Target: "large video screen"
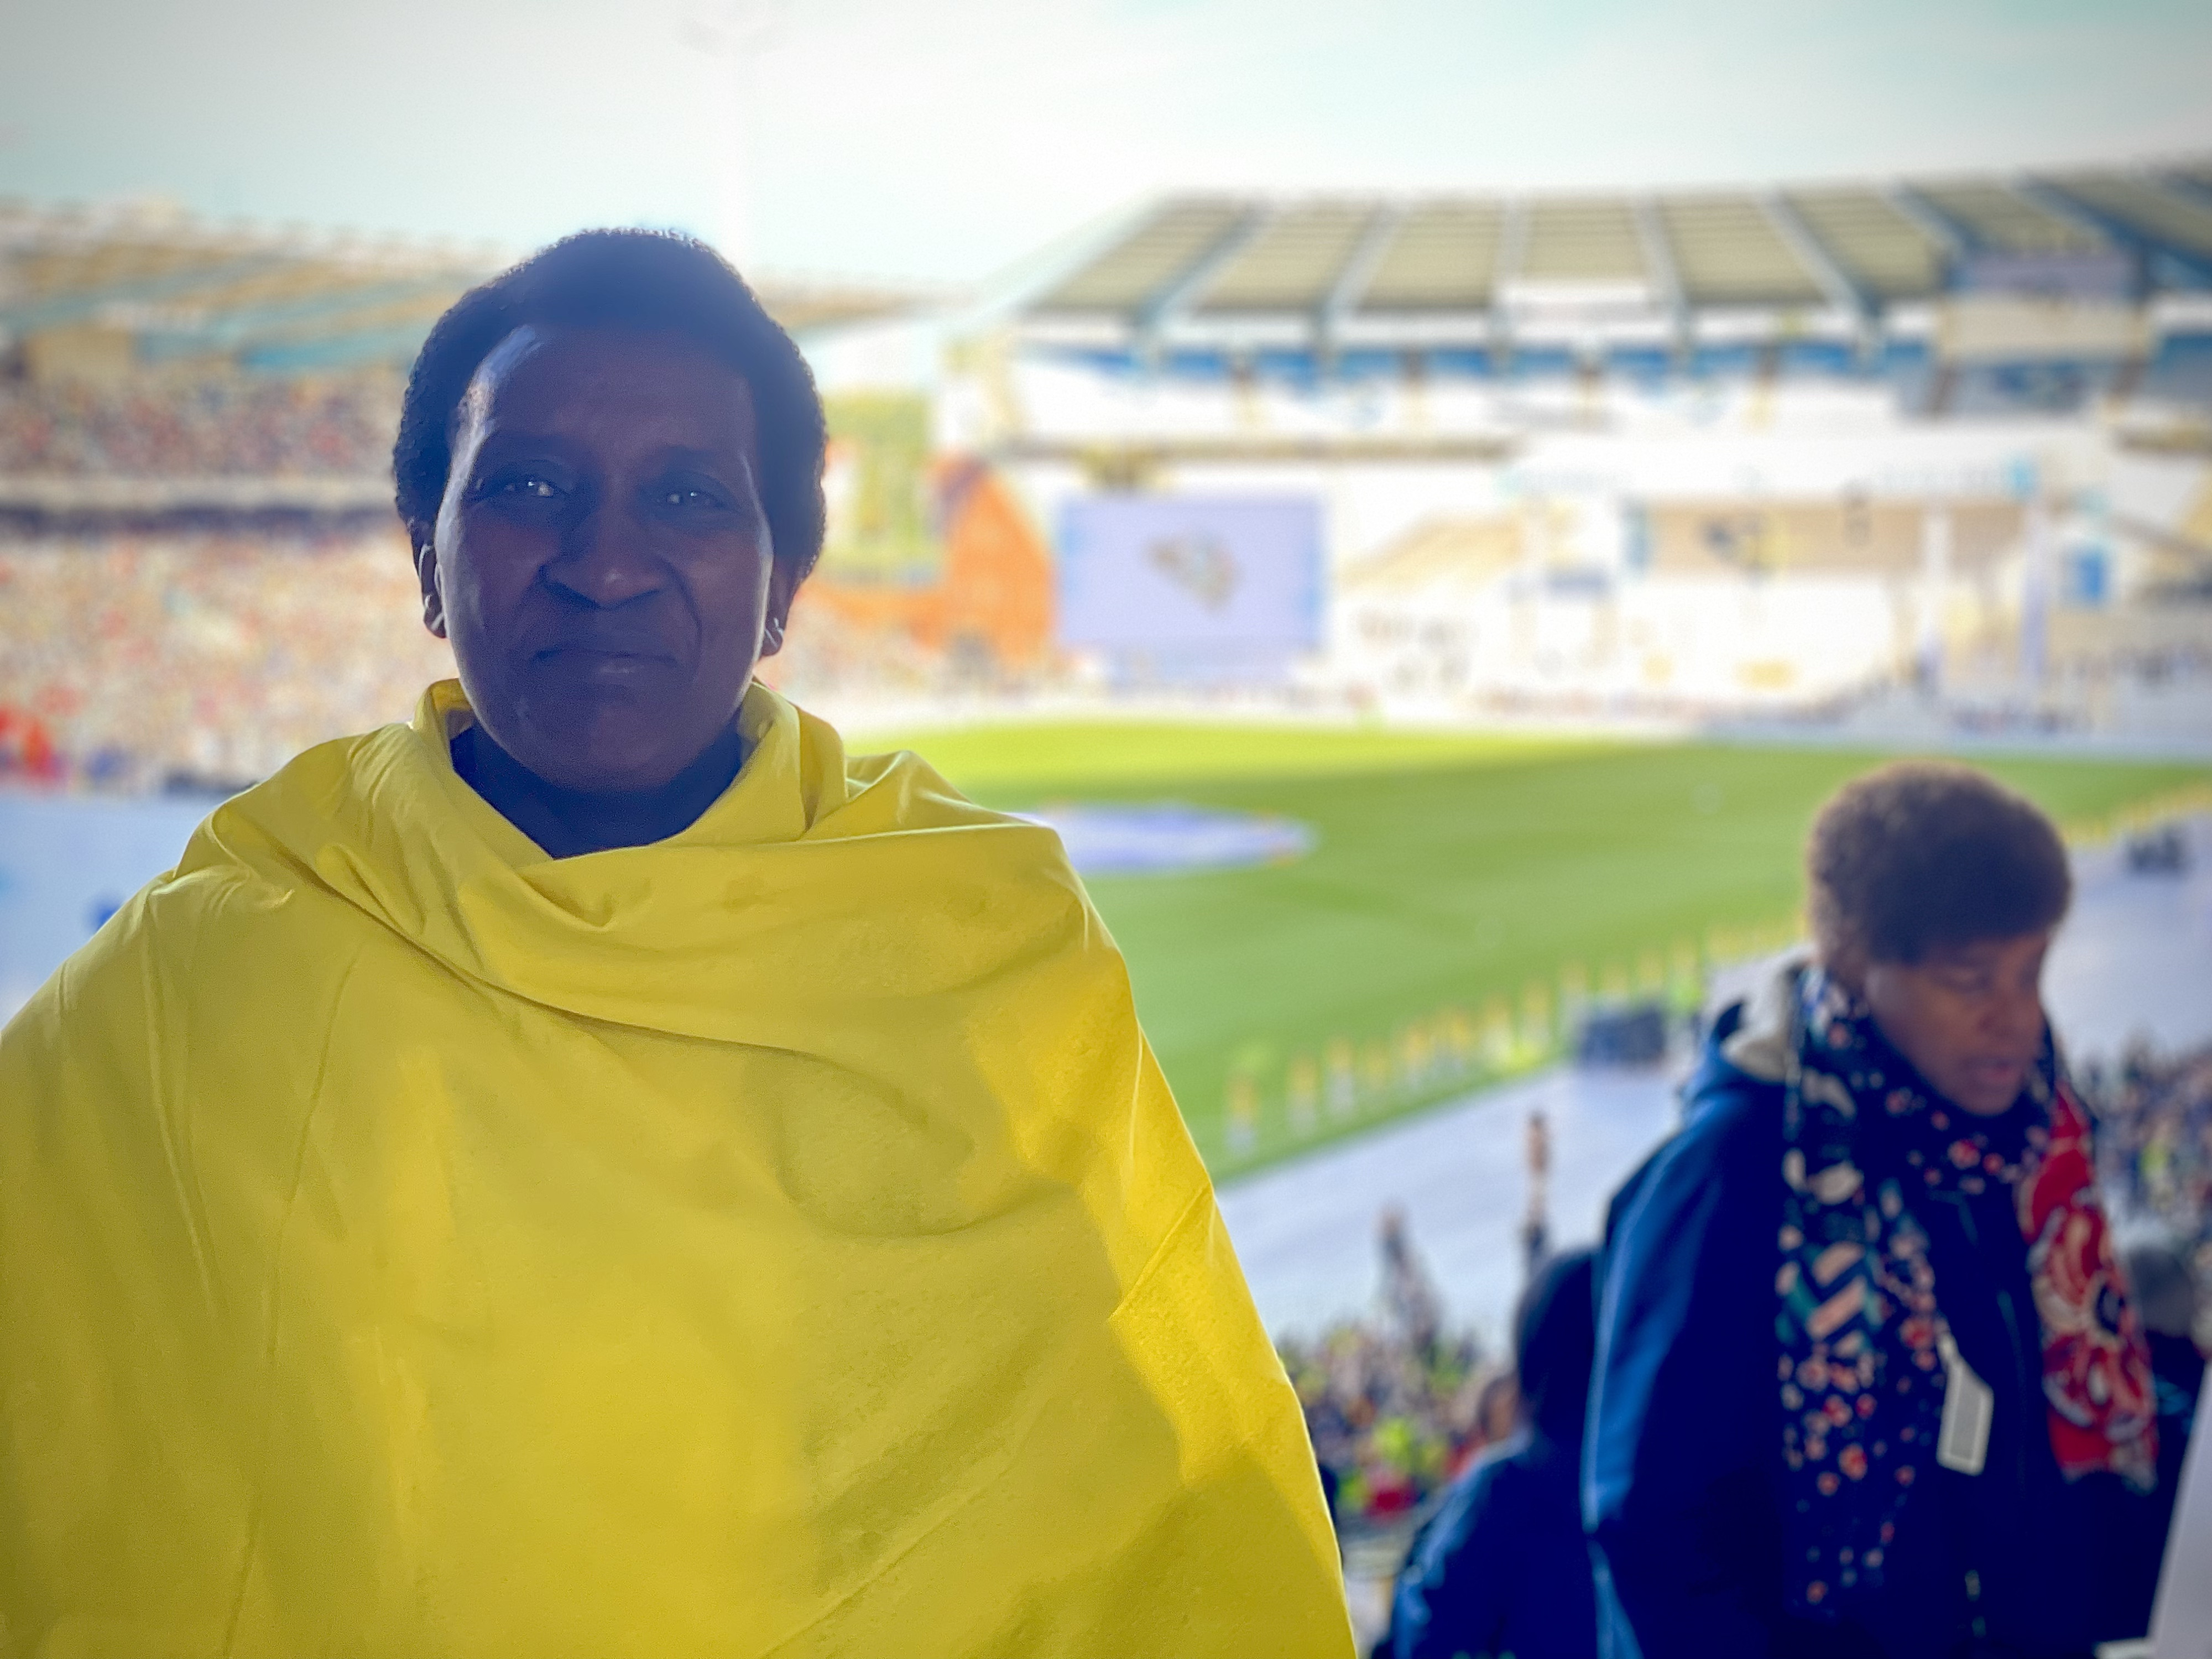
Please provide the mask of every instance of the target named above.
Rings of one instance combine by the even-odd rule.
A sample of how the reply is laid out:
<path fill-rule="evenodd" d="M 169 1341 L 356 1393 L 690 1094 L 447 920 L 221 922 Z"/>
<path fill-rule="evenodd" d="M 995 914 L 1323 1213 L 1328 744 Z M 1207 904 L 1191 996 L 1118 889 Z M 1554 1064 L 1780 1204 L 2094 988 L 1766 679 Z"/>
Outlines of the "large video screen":
<path fill-rule="evenodd" d="M 1064 510 L 1059 539 L 1060 642 L 1070 647 L 1188 657 L 1287 654 L 1317 647 L 1322 639 L 1324 568 L 1320 503 L 1311 498 L 1104 495 L 1073 500 Z"/>

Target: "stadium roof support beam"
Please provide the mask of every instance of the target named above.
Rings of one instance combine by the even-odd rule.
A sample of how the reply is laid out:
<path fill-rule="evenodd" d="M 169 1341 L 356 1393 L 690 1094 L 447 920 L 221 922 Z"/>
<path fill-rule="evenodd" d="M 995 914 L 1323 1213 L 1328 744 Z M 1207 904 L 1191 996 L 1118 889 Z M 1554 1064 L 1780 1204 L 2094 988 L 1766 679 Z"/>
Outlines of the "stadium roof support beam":
<path fill-rule="evenodd" d="M 1655 199 L 1643 196 L 1631 204 L 1635 229 L 1652 289 L 1669 319 L 1678 355 L 1686 355 L 1692 343 L 1692 319 L 1681 274 Z"/>
<path fill-rule="evenodd" d="M 1878 311 L 1878 300 L 1861 288 L 1833 258 L 1789 201 L 1778 192 L 1770 192 L 1756 199 L 1759 208 L 1778 236 L 1786 243 L 1832 305 L 1850 313 L 1865 323 Z"/>
<path fill-rule="evenodd" d="M 1134 331 L 1137 354 L 1143 361 L 1157 362 L 1167 330 L 1193 309 L 1207 288 L 1257 237 L 1277 210 L 1264 205 L 1247 206 L 1235 227 L 1216 241 L 1213 246 L 1146 303 L 1138 313 Z"/>
<path fill-rule="evenodd" d="M 1973 240 L 1971 231 L 1917 191 L 1902 185 L 1892 185 L 1881 192 L 1890 205 L 1940 246 L 1947 260 L 1954 263 L 1970 251 Z"/>
<path fill-rule="evenodd" d="M 1378 207 L 1371 215 L 1357 246 L 1338 274 L 1328 295 L 1317 310 L 1316 322 L 1316 349 L 1324 364 L 1334 366 L 1338 337 L 1343 320 L 1355 310 L 1411 211 L 1401 204 Z"/>
<path fill-rule="evenodd" d="M 1491 290 L 1490 328 L 1494 361 L 1510 354 L 1515 343 L 1510 315 L 1504 299 L 1509 287 L 1519 276 L 1524 265 L 1530 236 L 1532 214 L 1526 198 L 1512 198 L 1504 203 Z"/>

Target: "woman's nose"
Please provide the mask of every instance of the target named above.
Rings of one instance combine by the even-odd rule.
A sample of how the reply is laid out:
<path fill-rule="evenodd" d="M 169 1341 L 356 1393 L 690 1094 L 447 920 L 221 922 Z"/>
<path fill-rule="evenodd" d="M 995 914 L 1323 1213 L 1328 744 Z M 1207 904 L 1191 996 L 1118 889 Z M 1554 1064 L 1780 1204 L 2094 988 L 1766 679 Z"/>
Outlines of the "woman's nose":
<path fill-rule="evenodd" d="M 2008 1042 L 2028 1045 L 2040 1041 L 2045 1017 L 2038 986 L 2007 994 L 1997 1000 L 1999 1034 Z"/>
<path fill-rule="evenodd" d="M 550 586 L 597 609 L 614 609 L 659 591 L 667 584 L 667 568 L 653 547 L 649 532 L 626 514 L 599 507 L 580 518 L 563 538 L 560 555 L 545 568 L 545 578 Z"/>

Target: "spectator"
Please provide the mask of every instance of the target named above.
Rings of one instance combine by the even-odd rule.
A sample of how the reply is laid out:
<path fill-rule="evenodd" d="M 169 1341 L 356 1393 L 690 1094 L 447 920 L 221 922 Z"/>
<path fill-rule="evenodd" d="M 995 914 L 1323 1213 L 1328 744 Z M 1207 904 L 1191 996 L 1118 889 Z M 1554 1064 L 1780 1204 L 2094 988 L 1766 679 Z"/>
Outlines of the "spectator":
<path fill-rule="evenodd" d="M 2050 1038 L 2039 995 L 2042 959 L 2071 896 L 2065 852 L 2050 823 L 2026 802 L 1963 767 L 1889 768 L 1844 787 L 1820 814 L 1807 857 L 1815 957 L 1787 964 L 1753 1000 L 1723 1014 L 1686 1091 L 1686 1126 L 1615 1198 L 1608 1232 L 1583 1503 L 1601 1559 L 1599 1607 L 1607 1651 L 1652 1659 L 1778 1654 L 1829 1656 L 2073 1655 L 2146 1628 L 2138 1562 L 2160 1547 L 2152 1371 L 2093 1180 L 2088 1123 Z"/>
<path fill-rule="evenodd" d="M 1516 1659 L 1595 1659 L 1597 1638 L 1591 1569 L 1578 1511 L 1577 1481 L 1594 1345 L 1594 1256 L 1586 1249 L 1559 1256 L 1545 1267 L 1524 1294 L 1515 1320 L 1520 1408 L 1516 1433 L 1486 1453 L 1454 1485 L 1415 1545 L 1396 1584 L 1389 1629 L 1377 1651 L 1389 1659 L 1449 1659 L 1449 1656 L 1512 1655 Z"/>
<path fill-rule="evenodd" d="M 1395 1331 L 1419 1352 L 1433 1350 L 1441 1326 L 1441 1302 L 1425 1269 L 1413 1249 L 1402 1211 L 1394 1206 L 1383 1210 L 1378 1225 L 1378 1246 L 1382 1261 L 1384 1304 Z"/>

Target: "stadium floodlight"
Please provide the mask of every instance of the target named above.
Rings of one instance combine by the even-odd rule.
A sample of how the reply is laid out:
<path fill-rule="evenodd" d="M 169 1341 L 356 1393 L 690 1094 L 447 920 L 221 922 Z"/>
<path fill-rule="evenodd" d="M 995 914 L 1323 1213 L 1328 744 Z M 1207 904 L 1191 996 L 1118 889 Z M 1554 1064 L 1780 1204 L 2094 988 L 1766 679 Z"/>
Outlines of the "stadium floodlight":
<path fill-rule="evenodd" d="M 755 114 L 758 59 L 783 40 L 790 9 L 789 0 L 723 0 L 688 15 L 679 25 L 679 35 L 686 45 L 716 59 L 720 69 L 714 98 L 716 219 L 711 240 L 725 257 L 742 271 L 747 271 L 754 252 L 752 215 Z"/>

